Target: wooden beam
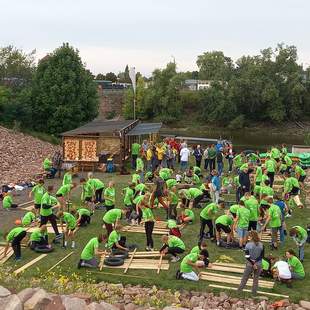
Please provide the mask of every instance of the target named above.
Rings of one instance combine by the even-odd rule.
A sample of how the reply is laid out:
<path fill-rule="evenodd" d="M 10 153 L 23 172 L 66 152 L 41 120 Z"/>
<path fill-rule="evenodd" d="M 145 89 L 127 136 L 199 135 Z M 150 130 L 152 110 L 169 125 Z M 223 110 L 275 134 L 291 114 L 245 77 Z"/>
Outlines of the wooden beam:
<path fill-rule="evenodd" d="M 37 257 L 20 268 L 14 271 L 14 275 L 18 275 L 19 274 L 34 264 L 42 259 L 48 255 L 46 254 L 41 254 L 41 255 Z"/>
<path fill-rule="evenodd" d="M 285 295 L 273 293 L 261 291 L 257 291 L 258 294 L 269 296 L 279 297 L 289 299 L 289 296 L 287 295 Z M 231 290 L 237 291 L 238 288 L 234 287 L 229 287 L 220 285 L 210 284 L 209 283 L 209 287 L 216 288 Z M 251 290 L 247 289 L 243 289 L 243 291 L 247 292 L 251 292 Z"/>
<path fill-rule="evenodd" d="M 163 257 L 165 255 L 161 254 L 158 266 L 157 273 L 158 274 L 159 274 L 161 269 Z"/>
<path fill-rule="evenodd" d="M 32 201 L 25 202 L 21 204 L 20 204 L 17 206 L 21 207 L 25 206 L 29 204 L 33 204 L 34 202 L 34 200 L 30 200 Z"/>
<path fill-rule="evenodd" d="M 99 265 L 99 270 L 101 271 L 103 269 L 105 257 L 106 257 L 106 251 L 104 251 L 104 253 L 101 257 Z"/>
<path fill-rule="evenodd" d="M 49 269 L 48 270 L 47 272 L 50 272 L 51 271 L 61 263 L 69 257 L 75 252 L 73 251 L 69 253 L 69 254 L 64 257 Z"/>
<path fill-rule="evenodd" d="M 208 267 L 207 270 L 214 271 L 221 271 L 225 272 L 238 273 L 242 274 L 244 273 L 244 269 L 232 267 L 220 266 L 219 266 L 212 264 L 212 267 Z"/>
<path fill-rule="evenodd" d="M 212 263 L 212 265 L 222 266 L 231 267 L 241 268 L 245 268 L 245 264 L 241 264 L 229 263 L 215 262 L 216 263 Z"/>
<path fill-rule="evenodd" d="M 136 252 L 137 248 L 136 247 L 133 253 L 132 252 L 131 258 L 130 258 L 126 268 L 125 267 L 124 273 L 128 273 L 127 272 L 134 258 L 134 256 Z"/>

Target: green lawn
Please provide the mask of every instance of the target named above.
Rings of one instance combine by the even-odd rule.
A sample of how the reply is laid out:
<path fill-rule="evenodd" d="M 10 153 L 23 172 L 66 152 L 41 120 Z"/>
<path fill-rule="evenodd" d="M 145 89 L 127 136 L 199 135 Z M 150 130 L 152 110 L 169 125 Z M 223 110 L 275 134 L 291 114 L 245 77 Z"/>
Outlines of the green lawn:
<path fill-rule="evenodd" d="M 175 280 L 175 273 L 179 266 L 179 263 L 171 263 L 169 271 L 161 271 L 158 276 L 155 270 L 129 270 L 126 276 L 123 276 L 123 269 L 114 270 L 105 267 L 101 273 L 99 270 L 89 271 L 82 269 L 78 270 L 76 267 L 81 252 L 88 240 L 103 231 L 102 226 L 102 219 L 104 211 L 97 210 L 89 227 L 80 229 L 77 235 L 77 247 L 73 255 L 60 265 L 60 267 L 54 270 L 52 277 L 59 278 L 60 275 L 71 278 L 73 273 L 80 277 L 85 281 L 109 281 L 107 282 L 138 284 L 149 286 L 155 285 L 159 287 L 175 290 L 179 289 L 209 291 L 208 282 L 202 280 L 196 283 L 180 280 Z M 48 269 L 71 251 L 71 249 L 64 250 L 57 245 L 54 252 L 50 254 L 31 268 L 27 269 L 22 276 L 25 281 L 20 281 L 23 285 L 27 286 L 27 281 L 33 278 L 42 277 Z M 293 289 L 288 289 L 285 285 L 276 284 L 272 292 L 282 294 L 290 295 L 291 299 L 295 301 L 308 298 L 308 287 L 310 287 L 310 279 L 308 276 L 305 280 L 293 283 Z M 187 247 L 186 254 L 196 243 L 199 230 L 199 210 L 195 209 L 196 217 L 196 222 L 192 225 L 188 225 L 182 232 L 184 241 Z M 95 174 L 99 177 L 106 183 L 111 179 L 115 180 L 117 193 L 117 200 L 116 207 L 123 207 L 121 189 L 125 187 L 131 176 L 121 176 L 114 174 Z M 208 242 L 209 250 L 211 261 L 215 261 L 219 256 L 224 254 L 233 258 L 235 262 L 242 263 L 244 262 L 243 252 L 239 250 L 229 250 L 215 247 L 214 243 Z M 304 210 L 295 209 L 292 218 L 287 219 L 287 224 L 288 228 L 296 224 L 306 226 L 310 221 L 310 209 L 305 208 Z M 30 261 L 39 255 L 27 249 L 22 249 L 23 260 L 17 264 L 11 259 L 5 264 L 14 270 Z M 144 251 L 146 238 L 144 234 L 126 233 L 128 243 L 134 243 L 139 244 L 139 250 Z M 272 253 L 278 256 L 284 255 L 285 249 L 294 248 L 294 244 L 290 238 L 285 241 L 285 246 Z M 307 272 L 310 268 L 310 252 L 308 244 L 306 250 L 306 257 L 304 265 Z M 75 190 L 73 200 L 75 205 L 79 204 L 80 191 Z M 161 247 L 160 236 L 154 236 L 156 250 Z M 164 219 L 164 212 L 156 209 L 155 214 Z M 266 255 L 270 253 L 269 246 L 266 244 Z M 4 226 L 12 226 L 10 223 L 6 222 Z M 6 280 L 0 277 L 0 283 Z M 143 278 L 135 278 L 135 276 L 141 277 Z"/>

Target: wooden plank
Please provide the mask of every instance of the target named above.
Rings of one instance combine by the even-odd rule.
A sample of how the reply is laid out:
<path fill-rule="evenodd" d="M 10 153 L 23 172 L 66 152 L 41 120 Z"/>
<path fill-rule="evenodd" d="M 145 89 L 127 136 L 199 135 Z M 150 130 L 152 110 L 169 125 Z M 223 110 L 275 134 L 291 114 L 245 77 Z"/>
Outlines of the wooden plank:
<path fill-rule="evenodd" d="M 211 270 L 217 271 L 221 271 L 225 272 L 226 270 L 226 272 L 237 273 L 243 274 L 244 270 L 244 269 L 232 267 L 220 266 L 219 266 L 212 264 L 212 267 L 208 267 L 207 270 L 213 271 Z"/>
<path fill-rule="evenodd" d="M 11 247 L 8 251 L 6 256 L 1 258 L 0 261 L 1 266 L 3 264 L 10 259 L 10 258 L 14 253 L 13 249 Z M 4 253 L 3 251 L 2 255 L 2 257 Z"/>
<path fill-rule="evenodd" d="M 162 264 L 163 256 L 165 255 L 161 254 L 160 257 L 160 259 L 158 265 L 157 274 L 161 273 L 160 272 L 160 271 Z"/>
<path fill-rule="evenodd" d="M 99 270 L 101 271 L 103 269 L 105 257 L 106 257 L 106 250 L 103 255 L 101 257 L 99 265 Z"/>
<path fill-rule="evenodd" d="M 126 268 L 125 267 L 124 273 L 128 273 L 127 272 L 134 258 L 134 256 L 136 252 L 137 248 L 136 247 L 133 253 L 132 252 L 131 258 L 130 258 Z"/>
<path fill-rule="evenodd" d="M 243 264 L 229 263 L 215 262 L 216 263 L 212 263 L 212 265 L 222 266 L 229 267 L 244 268 L 245 268 L 245 265 Z"/>
<path fill-rule="evenodd" d="M 14 271 L 14 275 L 18 275 L 19 274 L 42 259 L 48 255 L 46 254 L 41 254 L 41 255 L 37 257 L 20 268 Z"/>
<path fill-rule="evenodd" d="M 25 206 L 29 204 L 33 204 L 34 202 L 34 200 L 30 200 L 32 201 L 25 202 L 21 204 L 20 204 L 17 206 L 21 207 Z"/>
<path fill-rule="evenodd" d="M 289 299 L 289 296 L 287 295 L 285 295 L 273 293 L 261 291 L 257 291 L 258 294 L 269 296 L 279 297 Z M 216 288 L 231 290 L 235 290 L 235 291 L 239 288 L 233 287 L 229 287 L 220 285 L 210 284 L 209 283 L 209 287 Z M 243 291 L 247 292 L 251 292 L 251 290 L 247 289 L 243 289 Z"/>
<path fill-rule="evenodd" d="M 50 234 L 54 234 L 55 233 L 52 227 L 47 227 L 47 233 Z M 26 231 L 30 233 L 31 233 L 36 229 L 39 227 L 31 227 Z M 58 228 L 60 228 L 59 226 Z"/>
<path fill-rule="evenodd" d="M 50 272 L 51 271 L 61 263 L 69 257 L 75 252 L 73 251 L 71 252 L 59 261 L 49 269 L 48 270 L 47 272 Z"/>

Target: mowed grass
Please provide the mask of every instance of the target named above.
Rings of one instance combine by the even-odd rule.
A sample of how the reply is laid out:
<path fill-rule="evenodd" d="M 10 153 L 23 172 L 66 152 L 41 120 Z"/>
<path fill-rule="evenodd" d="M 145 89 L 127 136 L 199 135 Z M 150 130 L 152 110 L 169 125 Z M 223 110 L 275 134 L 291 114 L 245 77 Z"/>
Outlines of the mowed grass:
<path fill-rule="evenodd" d="M 81 228 L 76 235 L 77 246 L 73 255 L 60 264 L 53 272 L 61 276 L 69 276 L 75 273 L 79 275 L 85 281 L 93 280 L 97 282 L 105 281 L 113 283 L 134 284 L 149 286 L 155 285 L 162 288 L 177 290 L 213 291 L 208 286 L 211 282 L 201 280 L 198 282 L 193 282 L 175 279 L 175 274 L 181 263 L 171 263 L 169 271 L 161 271 L 159 275 L 153 270 L 129 270 L 124 277 L 124 269 L 113 269 L 104 267 L 102 271 L 85 269 L 77 269 L 77 264 L 79 260 L 81 251 L 87 242 L 92 238 L 105 231 L 102 227 L 102 218 L 105 212 L 97 209 L 88 228 Z M 21 276 L 26 278 L 39 277 L 46 274 L 47 270 L 70 252 L 72 248 L 62 249 L 60 245 L 56 245 L 55 250 L 42 260 L 26 270 Z M 310 276 L 307 275 L 305 280 L 293 282 L 293 289 L 286 288 L 286 286 L 276 283 L 274 288 L 271 292 L 281 294 L 289 295 L 292 301 L 296 301 L 309 298 L 308 289 L 310 286 Z M 200 210 L 195 209 L 196 218 L 194 224 L 187 226 L 182 232 L 182 238 L 186 245 L 186 251 L 185 255 L 197 244 L 200 225 L 199 220 L 199 214 Z M 117 194 L 116 203 L 117 208 L 123 208 L 123 197 L 121 194 L 122 190 L 127 184 L 131 176 L 122 176 L 115 174 L 97 174 L 96 172 L 95 176 L 100 178 L 107 184 L 110 179 L 115 181 Z M 211 262 L 216 260 L 222 255 L 229 256 L 234 259 L 236 263 L 244 263 L 245 261 L 243 252 L 239 250 L 230 250 L 216 247 L 214 243 L 208 241 L 208 248 Z M 286 220 L 288 229 L 294 225 L 301 225 L 305 227 L 310 221 L 310 209 L 307 208 L 303 209 L 294 209 L 292 217 Z M 16 264 L 12 258 L 5 264 L 14 270 L 22 266 L 39 255 L 28 249 L 22 249 L 23 260 Z M 139 251 L 144 251 L 145 248 L 146 238 L 144 234 L 131 233 L 123 233 L 127 238 L 129 244 L 134 243 L 139 245 Z M 283 256 L 288 248 L 296 248 L 291 238 L 287 237 L 285 244 L 276 251 L 272 251 L 272 255 Z M 304 265 L 307 274 L 310 269 L 310 253 L 309 246 L 307 243 Z M 74 206 L 78 207 L 80 204 L 80 189 L 75 189 L 72 196 Z M 162 246 L 160 236 L 154 234 L 155 248 L 157 250 Z M 165 219 L 165 213 L 163 209 L 154 210 L 156 216 Z M 12 227 L 12 219 L 10 224 L 4 217 L 1 221 L 5 228 Z M 266 243 L 266 256 L 270 253 L 269 245 Z M 58 186 L 61 180 L 52 180 L 53 183 Z M 213 283 L 216 284 L 230 286 L 230 284 L 224 283 Z M 229 200 L 233 200 L 235 195 L 232 195 Z M 73 181 L 78 183 L 78 177 Z M 53 235 L 50 235 L 52 240 Z"/>

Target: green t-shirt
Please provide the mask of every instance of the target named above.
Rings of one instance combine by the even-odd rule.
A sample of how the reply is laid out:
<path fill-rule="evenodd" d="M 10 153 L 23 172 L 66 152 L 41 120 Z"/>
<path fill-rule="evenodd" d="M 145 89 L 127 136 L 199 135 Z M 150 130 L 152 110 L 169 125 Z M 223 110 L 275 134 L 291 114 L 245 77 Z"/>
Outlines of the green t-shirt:
<path fill-rule="evenodd" d="M 188 195 L 189 193 L 190 199 L 194 199 L 197 198 L 197 197 L 202 195 L 203 193 L 200 189 L 196 188 L 189 188 L 187 191 Z"/>
<path fill-rule="evenodd" d="M 121 209 L 113 209 L 108 211 L 107 211 L 103 217 L 103 221 L 108 224 L 112 224 L 116 222 L 117 220 L 121 219 L 122 213 Z"/>
<path fill-rule="evenodd" d="M 241 165 L 239 169 L 242 171 L 245 171 L 243 170 L 248 169 L 248 163 L 245 163 Z"/>
<path fill-rule="evenodd" d="M 269 196 L 272 196 L 272 198 L 274 194 L 274 190 L 269 186 L 263 185 L 265 186 L 261 186 L 260 189 L 260 194 L 261 196 L 265 194 Z"/>
<path fill-rule="evenodd" d="M 305 273 L 304 268 L 301 262 L 296 256 L 292 256 L 292 257 L 288 259 L 288 263 L 290 267 L 291 267 L 293 272 L 303 277 L 305 276 Z"/>
<path fill-rule="evenodd" d="M 43 166 L 44 170 L 48 170 L 52 168 L 52 162 L 47 158 L 45 158 L 43 162 Z"/>
<path fill-rule="evenodd" d="M 77 212 L 80 216 L 84 215 L 91 216 L 91 212 L 87 209 L 83 208 L 81 208 L 77 210 Z"/>
<path fill-rule="evenodd" d="M 211 203 L 204 208 L 202 210 L 200 213 L 200 217 L 207 220 L 212 218 L 219 210 L 218 206 L 215 203 Z"/>
<path fill-rule="evenodd" d="M 110 234 L 108 238 L 108 240 L 107 244 L 108 248 L 112 248 L 114 244 L 118 242 L 120 240 L 120 236 L 117 231 L 113 230 Z"/>
<path fill-rule="evenodd" d="M 24 216 L 22 220 L 22 224 L 23 226 L 27 226 L 31 224 L 34 220 L 35 222 L 36 217 L 34 213 L 30 211 L 28 212 L 24 215 Z"/>
<path fill-rule="evenodd" d="M 139 195 L 135 197 L 133 201 L 133 202 L 135 205 L 139 205 L 142 201 L 143 200 L 145 195 Z"/>
<path fill-rule="evenodd" d="M 261 186 L 257 185 L 256 184 L 253 191 L 257 196 L 257 194 L 260 195 L 261 190 Z"/>
<path fill-rule="evenodd" d="M 171 191 L 169 193 L 169 197 L 172 205 L 177 205 L 179 200 L 179 199 L 177 194 Z"/>
<path fill-rule="evenodd" d="M 235 186 L 240 187 L 241 185 L 239 180 L 239 176 L 235 176 L 233 180 L 233 181 L 235 185 Z"/>
<path fill-rule="evenodd" d="M 132 146 L 131 151 L 132 155 L 138 155 L 140 151 L 141 145 L 137 143 L 133 143 Z"/>
<path fill-rule="evenodd" d="M 140 175 L 137 174 L 133 174 L 132 177 L 132 183 L 137 184 L 138 182 L 139 180 L 140 182 Z"/>
<path fill-rule="evenodd" d="M 207 154 L 208 152 L 208 157 L 209 159 L 213 159 L 217 157 L 216 156 L 217 153 L 215 148 L 209 148 Z"/>
<path fill-rule="evenodd" d="M 86 182 L 91 185 L 91 186 L 95 191 L 98 190 L 103 189 L 105 186 L 103 182 L 100 179 L 94 178 L 90 179 Z"/>
<path fill-rule="evenodd" d="M 240 154 L 236 156 L 235 156 L 233 160 L 234 161 L 234 165 L 238 168 L 242 166 L 243 160 L 243 158 L 241 154 Z"/>
<path fill-rule="evenodd" d="M 259 212 L 259 204 L 256 198 L 252 196 L 250 198 L 245 200 L 245 205 L 250 211 L 250 221 L 256 221 L 258 220 Z"/>
<path fill-rule="evenodd" d="M 62 185 L 67 185 L 72 183 L 72 174 L 70 172 L 66 172 L 64 175 Z"/>
<path fill-rule="evenodd" d="M 144 163 L 143 161 L 139 156 L 136 161 L 136 171 L 143 171 L 144 169 Z"/>
<path fill-rule="evenodd" d="M 52 196 L 47 192 L 43 195 L 41 202 L 40 215 L 43 216 L 48 216 L 52 214 L 53 213 L 52 206 L 57 204 L 58 202 L 56 198 Z M 51 207 L 47 209 L 45 209 L 41 206 L 46 205 Z"/>
<path fill-rule="evenodd" d="M 144 221 L 154 221 L 154 216 L 151 209 L 149 208 L 142 208 L 142 216 Z"/>
<path fill-rule="evenodd" d="M 192 255 L 194 253 L 199 255 L 201 250 L 200 249 L 198 245 L 194 247 L 193 247 L 191 251 L 190 252 Z"/>
<path fill-rule="evenodd" d="M 299 184 L 298 180 L 294 177 L 288 177 L 284 182 L 284 193 L 288 193 L 292 191 L 293 187 L 299 188 Z"/>
<path fill-rule="evenodd" d="M 14 238 L 24 231 L 26 230 L 22 227 L 15 227 L 17 228 L 13 228 L 9 233 L 7 236 L 6 240 L 9 242 L 13 241 Z"/>
<path fill-rule="evenodd" d="M 297 165 L 295 168 L 295 174 L 297 174 L 297 173 L 301 176 L 305 176 L 306 174 L 305 170 L 301 168 L 301 167 Z"/>
<path fill-rule="evenodd" d="M 167 188 L 170 189 L 174 186 L 178 185 L 177 184 L 177 183 L 176 179 L 168 179 L 166 182 Z"/>
<path fill-rule="evenodd" d="M 184 250 L 185 250 L 185 245 L 183 241 L 179 238 L 175 236 L 169 236 L 168 242 L 168 246 L 171 247 L 178 247 Z"/>
<path fill-rule="evenodd" d="M 193 222 L 195 217 L 195 216 L 194 212 L 190 209 L 185 209 L 184 213 L 186 217 L 189 217 Z"/>
<path fill-rule="evenodd" d="M 216 219 L 215 224 L 221 224 L 225 226 L 229 226 L 233 224 L 233 219 L 229 216 L 225 214 L 220 216 Z"/>
<path fill-rule="evenodd" d="M 56 195 L 60 195 L 65 196 L 71 191 L 71 184 L 65 184 L 67 185 L 62 185 L 58 190 L 56 193 Z"/>
<path fill-rule="evenodd" d="M 303 240 L 307 239 L 308 234 L 307 233 L 307 232 L 303 227 L 299 226 L 294 226 L 291 228 L 295 228 L 297 231 L 297 236 L 295 237 L 298 242 L 305 241 Z"/>
<path fill-rule="evenodd" d="M 177 224 L 175 220 L 171 219 L 170 218 L 167 222 L 167 227 L 170 229 L 176 228 L 177 226 Z"/>
<path fill-rule="evenodd" d="M 86 245 L 83 250 L 81 254 L 81 259 L 84 260 L 91 260 L 95 255 L 96 248 L 97 250 L 99 246 L 99 242 L 97 237 L 95 237 L 91 239 L 90 240 Z"/>
<path fill-rule="evenodd" d="M 284 160 L 287 166 L 290 167 L 292 164 L 292 160 L 287 154 L 284 158 Z"/>
<path fill-rule="evenodd" d="M 140 183 L 135 186 L 135 191 L 138 192 L 144 192 L 146 188 L 146 185 L 144 183 Z"/>
<path fill-rule="evenodd" d="M 131 187 L 126 187 L 124 190 L 125 193 L 124 198 L 124 202 L 125 206 L 128 206 L 132 205 L 132 201 L 134 197 L 134 193 L 133 189 L 129 188 Z"/>
<path fill-rule="evenodd" d="M 263 257 L 262 262 L 262 269 L 266 271 L 268 271 L 270 267 L 270 263 L 265 259 Z"/>
<path fill-rule="evenodd" d="M 116 205 L 115 204 L 115 188 L 113 187 L 114 188 L 107 187 L 104 192 L 105 204 L 105 205 L 110 206 Z"/>
<path fill-rule="evenodd" d="M 222 181 L 222 185 L 225 187 L 226 187 L 231 184 L 230 180 L 231 179 L 227 177 L 223 177 Z"/>
<path fill-rule="evenodd" d="M 280 150 L 276 148 L 272 148 L 271 150 L 271 154 L 272 158 L 277 159 L 279 159 L 281 155 L 281 154 Z"/>
<path fill-rule="evenodd" d="M 90 198 L 92 197 L 94 193 L 93 188 L 87 181 L 83 186 L 82 189 L 82 200 L 85 200 L 86 198 Z"/>
<path fill-rule="evenodd" d="M 275 228 L 280 227 L 281 225 L 281 210 L 278 205 L 272 204 L 271 205 L 269 209 L 268 208 L 268 213 L 270 217 L 270 219 L 269 223 L 270 227 Z"/>
<path fill-rule="evenodd" d="M 230 212 L 234 214 L 237 214 L 237 210 L 240 208 L 239 204 L 235 204 L 231 206 L 230 207 Z"/>
<path fill-rule="evenodd" d="M 256 169 L 256 182 L 261 182 L 262 178 L 262 169 L 259 165 Z"/>
<path fill-rule="evenodd" d="M 250 212 L 247 208 L 243 207 L 240 207 L 237 211 L 238 222 L 237 224 L 238 228 L 244 229 L 248 228 L 249 224 L 250 216 Z"/>
<path fill-rule="evenodd" d="M 261 186 L 265 186 L 265 181 L 270 179 L 269 178 L 267 175 L 264 174 L 262 175 Z"/>
<path fill-rule="evenodd" d="M 4 209 L 6 209 L 10 208 L 13 203 L 13 200 L 11 195 L 8 195 L 4 197 L 3 200 L 2 204 Z"/>
<path fill-rule="evenodd" d="M 198 259 L 199 255 L 200 254 L 195 253 L 191 253 L 187 255 L 183 258 L 183 259 L 180 265 L 180 271 L 184 273 L 188 273 L 193 271 L 193 266 L 189 265 L 188 262 L 189 261 L 193 262 L 191 263 L 196 263 Z"/>
<path fill-rule="evenodd" d="M 162 168 L 161 170 L 160 168 L 159 175 L 162 179 L 166 181 L 167 180 L 171 178 L 171 170 L 168 168 Z"/>
<path fill-rule="evenodd" d="M 68 228 L 72 230 L 73 229 L 76 227 L 76 219 L 71 213 L 65 212 L 64 211 L 63 220 L 66 224 L 67 224 Z"/>
<path fill-rule="evenodd" d="M 266 168 L 267 171 L 272 173 L 273 172 L 274 174 L 276 167 L 276 165 L 274 160 L 272 159 L 268 159 L 265 164 Z"/>
<path fill-rule="evenodd" d="M 33 193 L 34 197 L 34 203 L 37 204 L 41 204 L 41 201 L 44 194 L 45 193 L 45 189 L 43 185 L 39 184 L 38 184 L 34 186 L 31 192 Z"/>
<path fill-rule="evenodd" d="M 35 241 L 39 242 L 44 235 L 40 230 L 40 228 L 36 228 L 31 234 L 30 237 L 30 241 Z"/>

